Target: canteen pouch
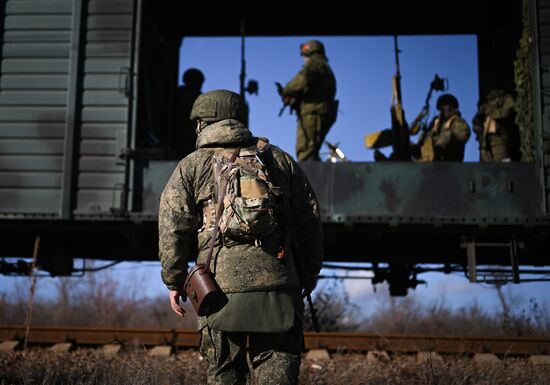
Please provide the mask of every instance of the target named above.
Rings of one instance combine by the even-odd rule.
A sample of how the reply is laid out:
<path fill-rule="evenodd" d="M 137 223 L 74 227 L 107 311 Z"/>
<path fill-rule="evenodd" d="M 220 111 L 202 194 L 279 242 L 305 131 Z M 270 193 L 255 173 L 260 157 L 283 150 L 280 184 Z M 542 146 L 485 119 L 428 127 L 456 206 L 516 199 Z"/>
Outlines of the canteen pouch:
<path fill-rule="evenodd" d="M 223 294 L 217 285 L 211 272 L 205 270 L 205 265 L 201 264 L 197 264 L 191 269 L 185 281 L 184 286 L 186 296 L 190 299 L 191 303 L 199 316 L 207 316 L 211 314 L 216 304 L 218 304 L 223 296 Z"/>

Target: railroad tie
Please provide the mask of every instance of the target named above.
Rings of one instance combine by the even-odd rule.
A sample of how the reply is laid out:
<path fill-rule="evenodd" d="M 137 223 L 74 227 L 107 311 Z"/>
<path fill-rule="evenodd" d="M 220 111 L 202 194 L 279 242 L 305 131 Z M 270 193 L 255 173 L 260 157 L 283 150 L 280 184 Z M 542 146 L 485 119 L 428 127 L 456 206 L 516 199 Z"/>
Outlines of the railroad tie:
<path fill-rule="evenodd" d="M 121 350 L 122 349 L 122 345 L 120 344 L 107 344 L 102 347 L 101 350 L 104 355 L 110 356 L 118 354 Z"/>
<path fill-rule="evenodd" d="M 173 352 L 173 347 L 171 346 L 156 346 L 148 352 L 152 356 L 170 356 Z"/>
<path fill-rule="evenodd" d="M 12 352 L 16 350 L 20 347 L 21 343 L 21 341 L 15 340 L 10 340 L 6 341 L 3 341 L 0 345 L 0 352 Z"/>
<path fill-rule="evenodd" d="M 50 352 L 59 353 L 68 353 L 74 349 L 74 347 L 73 343 L 68 342 L 66 343 L 58 343 L 50 347 L 49 350 Z"/>
<path fill-rule="evenodd" d="M 475 363 L 478 365 L 495 365 L 502 364 L 502 362 L 495 354 L 489 353 L 476 353 L 473 358 Z"/>
<path fill-rule="evenodd" d="M 531 355 L 528 360 L 529 364 L 534 365 L 550 365 L 550 355 Z"/>
<path fill-rule="evenodd" d="M 330 356 L 327 350 L 325 349 L 312 349 L 310 350 L 309 350 L 305 357 L 305 359 L 312 360 L 330 360 Z"/>

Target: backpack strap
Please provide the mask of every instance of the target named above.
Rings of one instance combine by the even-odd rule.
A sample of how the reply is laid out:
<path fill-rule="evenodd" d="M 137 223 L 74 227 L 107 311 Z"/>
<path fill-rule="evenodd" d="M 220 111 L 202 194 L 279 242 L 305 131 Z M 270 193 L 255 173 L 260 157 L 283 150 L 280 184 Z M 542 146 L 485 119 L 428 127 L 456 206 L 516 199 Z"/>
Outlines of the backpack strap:
<path fill-rule="evenodd" d="M 216 209 L 215 214 L 215 219 L 214 228 L 212 232 L 212 236 L 210 245 L 205 265 L 203 272 L 211 272 L 210 268 L 210 264 L 213 253 L 214 246 L 218 235 L 220 218 L 221 218 L 224 207 L 224 197 L 227 185 L 229 172 L 232 170 L 233 164 L 237 157 L 241 149 L 240 147 L 237 147 L 229 160 L 227 175 L 219 185 L 220 185 L 218 192 L 218 200 Z M 221 171 L 221 164 L 218 164 L 218 173 L 222 172 Z"/>

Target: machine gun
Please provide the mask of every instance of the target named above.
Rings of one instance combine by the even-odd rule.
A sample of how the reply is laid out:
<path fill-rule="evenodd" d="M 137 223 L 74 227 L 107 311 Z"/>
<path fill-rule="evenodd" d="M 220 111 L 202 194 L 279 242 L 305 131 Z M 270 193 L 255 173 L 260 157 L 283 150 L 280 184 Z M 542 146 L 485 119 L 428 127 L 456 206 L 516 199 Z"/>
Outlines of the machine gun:
<path fill-rule="evenodd" d="M 424 118 L 429 115 L 429 104 L 433 91 L 444 91 L 448 89 L 448 83 L 447 79 L 439 77 L 438 74 L 435 74 L 434 78 L 430 84 L 430 87 L 426 97 L 424 106 L 420 112 L 413 121 L 410 126 L 410 135 L 416 135 L 420 130 L 422 125 L 421 123 Z"/>
<path fill-rule="evenodd" d="M 349 160 L 343 152 L 339 147 L 339 143 L 333 144 L 325 140 L 324 143 L 326 144 L 330 151 L 327 160 L 332 163 L 347 162 L 349 162 Z"/>
<path fill-rule="evenodd" d="M 283 91 L 283 87 L 280 82 L 275 82 L 276 87 L 278 93 L 282 100 L 283 104 L 283 105 L 280 110 L 278 116 L 281 116 L 286 108 L 288 106 L 290 110 L 290 114 L 293 114 L 293 112 L 298 112 L 299 106 L 299 102 L 297 98 L 288 96 L 285 96 Z"/>
<path fill-rule="evenodd" d="M 392 79 L 392 87 L 393 91 L 391 105 L 390 109 L 392 125 L 390 129 L 381 130 L 365 136 L 365 147 L 372 149 L 377 149 L 391 145 L 393 149 L 390 160 L 411 160 L 409 141 L 409 127 L 406 121 L 402 102 L 401 87 L 401 78 L 399 60 L 399 51 L 397 36 L 394 36 L 394 44 L 396 71 Z"/>

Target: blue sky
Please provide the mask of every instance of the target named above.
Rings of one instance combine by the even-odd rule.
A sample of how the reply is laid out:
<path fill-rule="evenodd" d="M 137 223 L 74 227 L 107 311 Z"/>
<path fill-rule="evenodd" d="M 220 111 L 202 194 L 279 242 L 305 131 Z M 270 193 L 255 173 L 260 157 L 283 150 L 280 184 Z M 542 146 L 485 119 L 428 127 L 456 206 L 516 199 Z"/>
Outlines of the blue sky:
<path fill-rule="evenodd" d="M 303 37 L 251 37 L 246 39 L 246 65 L 247 79 L 259 80 L 260 88 L 259 95 L 246 95 L 250 108 L 250 126 L 255 134 L 268 137 L 271 141 L 294 156 L 296 117 L 286 110 L 283 116 L 277 116 L 282 104 L 273 83 L 278 81 L 284 84 L 296 74 L 304 63 L 299 54 L 299 44 L 315 37 L 324 43 L 329 61 L 337 80 L 337 97 L 340 101 L 339 117 L 326 138 L 331 142 L 340 142 L 341 148 L 352 161 L 372 161 L 372 151 L 365 149 L 363 142 L 364 135 L 390 126 L 390 106 L 392 91 L 392 77 L 395 71 L 393 37 L 389 36 L 375 37 L 321 37 L 307 36 Z M 442 37 L 404 36 L 397 39 L 399 43 L 403 101 L 407 119 L 412 120 L 422 108 L 430 83 L 436 73 L 449 80 L 449 91 L 459 99 L 461 112 L 469 124 L 475 113 L 478 95 L 476 36 L 448 36 Z M 203 91 L 222 88 L 239 91 L 240 56 L 240 37 L 224 38 L 191 38 L 183 40 L 180 58 L 182 72 L 191 67 L 200 68 L 206 76 Z M 477 143 L 472 137 L 467 146 L 466 161 L 478 161 Z M 433 93 L 431 115 L 435 114 L 435 103 L 439 94 Z"/>
<path fill-rule="evenodd" d="M 300 37 L 251 37 L 246 39 L 246 66 L 247 78 L 259 81 L 259 95 L 246 95 L 250 108 L 250 127 L 256 135 L 265 137 L 294 156 L 296 117 L 285 112 L 283 116 L 277 116 L 282 105 L 274 84 L 277 80 L 284 84 L 293 77 L 304 63 L 299 54 L 299 44 L 316 37 L 325 44 L 327 55 L 337 80 L 337 97 L 340 101 L 340 109 L 337 121 L 327 136 L 327 140 L 340 143 L 341 148 L 352 161 L 372 161 L 372 152 L 365 149 L 363 142 L 364 135 L 390 126 L 391 81 L 395 70 L 392 36 L 372 37 L 326 37 L 304 36 Z M 407 119 L 411 121 L 422 108 L 430 83 L 436 73 L 449 80 L 449 91 L 459 99 L 461 113 L 469 125 L 475 113 L 478 95 L 476 36 L 400 36 L 399 40 L 403 101 Z M 223 88 L 238 92 L 240 67 L 240 37 L 227 38 L 188 38 L 183 41 L 180 58 L 180 78 L 184 70 L 193 67 L 201 69 L 206 79 L 202 91 Z M 426 303 L 445 302 L 449 307 L 456 308 L 476 302 L 483 304 L 488 311 L 497 311 L 499 307 L 495 290 L 490 286 L 470 283 L 461 275 L 448 275 L 433 273 L 418 276 L 429 283 L 418 287 L 413 294 Z M 167 293 L 160 279 L 160 264 L 153 262 L 141 263 L 123 263 L 113 268 L 113 272 L 121 281 L 138 280 L 149 297 Z M 375 294 L 368 280 L 346 280 L 345 285 L 353 301 L 361 306 L 364 314 L 368 314 L 387 287 L 382 284 Z M 549 283 L 527 283 L 519 285 L 508 285 L 509 295 L 518 297 L 518 309 L 528 308 L 529 298 L 534 298 L 541 304 L 549 305 L 543 295 L 550 287 Z M 466 148 L 466 161 L 478 161 L 477 142 L 472 134 Z M 0 276 L 0 292 L 4 292 L 14 285 L 15 279 Z M 40 284 L 47 296 L 52 279 L 41 279 Z M 435 103 L 440 93 L 433 93 L 430 119 L 435 113 Z"/>
<path fill-rule="evenodd" d="M 393 36 L 353 36 L 333 37 L 304 36 L 300 37 L 246 37 L 246 78 L 259 81 L 259 95 L 246 95 L 250 108 L 250 128 L 257 135 L 265 137 L 294 156 L 296 117 L 286 110 L 283 116 L 278 116 L 281 102 L 273 83 L 278 81 L 284 84 L 294 76 L 304 63 L 299 54 L 299 45 L 310 39 L 322 40 L 337 81 L 337 97 L 340 101 L 339 117 L 326 138 L 331 142 L 340 142 L 341 148 L 351 161 L 373 161 L 373 152 L 364 148 L 364 135 L 391 126 L 389 109 L 392 95 L 392 77 L 396 71 Z M 478 85 L 476 36 L 471 35 L 447 36 L 402 36 L 398 38 L 403 103 L 408 121 L 412 121 L 422 107 L 431 82 L 436 74 L 447 79 L 449 87 L 447 91 L 458 98 L 462 115 L 469 125 L 475 113 L 479 95 Z M 187 69 L 193 67 L 201 69 L 206 79 L 202 91 L 224 88 L 239 92 L 240 54 L 241 40 L 237 37 L 221 38 L 191 38 L 183 40 L 180 52 L 180 76 Z M 497 311 L 499 307 L 496 291 L 489 285 L 469 283 L 463 275 L 444 275 L 437 272 L 419 276 L 429 284 L 418 286 L 414 294 L 427 303 L 444 301 L 449 307 L 456 308 L 476 302 L 484 304 L 488 311 Z M 367 315 L 377 296 L 368 280 L 346 280 L 345 284 L 352 298 Z M 550 287 L 549 283 L 527 283 L 519 285 L 507 285 L 508 296 L 517 297 L 519 306 L 534 297 L 540 303 L 545 303 L 544 292 Z M 478 144 L 472 134 L 466 146 L 465 161 L 474 162 L 479 160 Z M 429 120 L 436 114 L 435 103 L 441 93 L 433 92 Z M 387 286 L 381 285 L 380 291 L 387 290 Z M 321 153 L 328 151 L 324 147 Z"/>

